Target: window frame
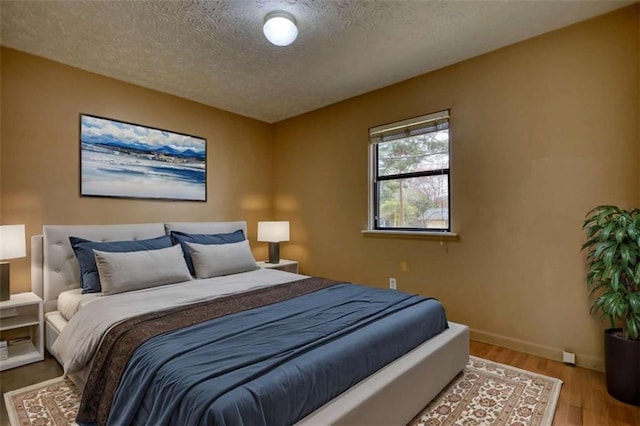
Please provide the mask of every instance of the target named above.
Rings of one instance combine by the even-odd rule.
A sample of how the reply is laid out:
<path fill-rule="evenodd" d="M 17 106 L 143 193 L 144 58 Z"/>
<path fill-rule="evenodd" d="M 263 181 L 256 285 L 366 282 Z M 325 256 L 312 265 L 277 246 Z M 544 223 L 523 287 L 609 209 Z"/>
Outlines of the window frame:
<path fill-rule="evenodd" d="M 441 111 L 369 128 L 369 166 L 370 181 L 368 190 L 369 196 L 369 232 L 374 232 L 430 234 L 449 234 L 453 235 L 451 219 L 451 131 L 450 108 Z M 447 175 L 447 228 L 396 227 L 385 227 L 379 225 L 379 213 L 380 183 L 387 181 L 399 181 L 419 177 L 438 176 Z M 448 123 L 447 129 L 448 135 L 448 168 L 415 172 L 399 173 L 389 175 L 379 176 L 379 146 L 381 142 L 373 142 L 371 137 L 375 134 L 383 133 L 385 129 L 409 128 L 410 126 L 422 123 L 434 122 L 445 118 Z M 429 132 L 419 133 L 424 134 Z"/>

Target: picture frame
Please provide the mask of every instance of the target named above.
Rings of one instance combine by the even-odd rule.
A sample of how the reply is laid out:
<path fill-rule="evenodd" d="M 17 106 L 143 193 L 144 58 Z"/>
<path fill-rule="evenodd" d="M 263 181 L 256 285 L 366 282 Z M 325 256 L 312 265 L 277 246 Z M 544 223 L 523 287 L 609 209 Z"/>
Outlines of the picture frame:
<path fill-rule="evenodd" d="M 205 138 L 88 114 L 80 114 L 80 196 L 207 202 L 207 142 Z"/>

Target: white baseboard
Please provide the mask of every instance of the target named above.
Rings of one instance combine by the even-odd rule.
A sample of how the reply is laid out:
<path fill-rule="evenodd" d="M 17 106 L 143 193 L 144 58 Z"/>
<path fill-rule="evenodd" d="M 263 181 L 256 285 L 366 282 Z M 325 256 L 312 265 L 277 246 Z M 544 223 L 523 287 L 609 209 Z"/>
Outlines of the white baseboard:
<path fill-rule="evenodd" d="M 514 338 L 474 329 L 470 329 L 470 336 L 472 340 L 495 345 L 507 348 L 553 360 L 562 362 L 562 357 L 563 349 L 559 348 L 546 346 Z M 576 353 L 576 365 L 582 367 L 602 372 L 604 371 L 604 360 L 593 356 Z"/>

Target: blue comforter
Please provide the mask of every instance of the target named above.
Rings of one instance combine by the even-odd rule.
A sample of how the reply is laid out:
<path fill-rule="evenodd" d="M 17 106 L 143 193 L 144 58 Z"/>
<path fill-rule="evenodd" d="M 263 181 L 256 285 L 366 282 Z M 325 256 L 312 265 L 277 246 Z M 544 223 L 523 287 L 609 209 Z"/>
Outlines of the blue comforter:
<path fill-rule="evenodd" d="M 377 289 L 351 284 L 340 284 L 268 306 L 245 311 L 197 324 L 152 338 L 138 348 L 129 362 L 119 386 L 109 415 L 109 424 L 186 425 L 284 425 L 296 422 L 377 370 L 447 328 L 444 310 L 438 301 L 395 291 Z"/>

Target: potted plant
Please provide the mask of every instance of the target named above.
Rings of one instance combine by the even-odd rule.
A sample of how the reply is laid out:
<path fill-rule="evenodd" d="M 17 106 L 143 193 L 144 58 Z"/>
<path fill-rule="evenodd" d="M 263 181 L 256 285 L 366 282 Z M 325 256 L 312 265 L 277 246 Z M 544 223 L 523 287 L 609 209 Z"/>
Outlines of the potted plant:
<path fill-rule="evenodd" d="M 587 213 L 582 229 L 587 233 L 587 241 L 582 245 L 582 250 L 587 250 L 587 261 L 588 265 L 587 286 L 596 297 L 590 312 L 600 312 L 603 319 L 610 322 L 611 328 L 605 331 L 605 373 L 608 392 L 614 397 L 629 404 L 640 406 L 640 209 L 623 210 L 615 206 L 599 206 Z"/>

